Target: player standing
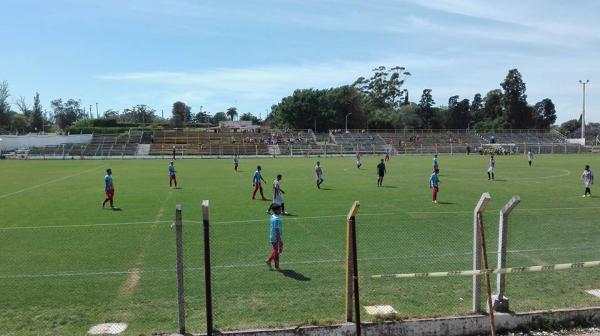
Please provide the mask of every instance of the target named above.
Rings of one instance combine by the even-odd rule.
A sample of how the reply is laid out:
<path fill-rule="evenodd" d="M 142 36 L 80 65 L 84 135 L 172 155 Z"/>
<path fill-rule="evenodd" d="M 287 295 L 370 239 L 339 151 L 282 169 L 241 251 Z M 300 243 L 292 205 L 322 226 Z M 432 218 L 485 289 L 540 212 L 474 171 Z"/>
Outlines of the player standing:
<path fill-rule="evenodd" d="M 532 164 L 533 157 L 533 153 L 529 150 L 527 154 L 527 157 L 529 166 L 533 165 Z"/>
<path fill-rule="evenodd" d="M 437 195 L 439 191 L 439 179 L 437 171 L 434 169 L 430 177 L 429 182 L 430 188 L 432 191 L 432 203 L 436 203 L 437 205 Z"/>
<path fill-rule="evenodd" d="M 385 157 L 384 159 L 386 163 L 389 162 L 390 158 L 390 149 L 386 149 Z"/>
<path fill-rule="evenodd" d="M 267 200 L 264 196 L 263 190 L 262 186 L 261 181 L 266 182 L 262 176 L 261 171 L 261 166 L 257 166 L 257 169 L 253 177 L 253 184 L 254 190 L 252 196 L 252 200 L 255 200 L 256 192 L 259 190 L 263 201 Z"/>
<path fill-rule="evenodd" d="M 324 180 L 323 176 L 323 172 L 319 161 L 317 161 L 315 169 L 316 177 L 316 184 L 318 188 L 319 189 L 320 189 L 320 185 L 322 184 Z"/>
<path fill-rule="evenodd" d="M 439 173 L 439 170 L 438 155 L 436 154 L 435 153 L 432 162 L 433 166 L 433 170 L 437 172 L 435 173 Z"/>
<path fill-rule="evenodd" d="M 381 162 L 377 165 L 377 169 L 378 177 L 377 186 L 380 187 L 382 186 L 383 179 L 386 172 L 386 168 L 384 163 L 384 159 L 381 159 Z"/>
<path fill-rule="evenodd" d="M 361 169 L 360 168 L 362 165 L 361 159 L 361 155 L 360 152 L 357 151 L 356 156 L 356 163 L 357 169 Z"/>
<path fill-rule="evenodd" d="M 113 201 L 114 193 L 114 188 L 112 175 L 112 171 L 110 168 L 106 170 L 107 176 L 106 174 L 104 178 L 105 186 L 105 190 L 106 198 L 103 202 L 102 205 L 103 209 L 108 201 L 110 204 L 111 209 L 114 209 Z"/>
<path fill-rule="evenodd" d="M 584 183 L 585 189 L 584 195 L 581 196 L 583 197 L 591 197 L 591 186 L 593 183 L 594 177 L 589 165 L 586 165 L 584 170 L 582 174 L 582 179 Z"/>
<path fill-rule="evenodd" d="M 234 165 L 234 170 L 237 174 L 238 171 L 239 161 L 239 156 L 236 154 L 235 154 L 233 159 Z"/>
<path fill-rule="evenodd" d="M 172 160 L 175 161 L 176 159 L 176 149 L 175 145 L 173 145 L 172 150 Z"/>
<path fill-rule="evenodd" d="M 265 262 L 269 267 L 270 270 L 273 270 L 271 262 L 272 264 L 273 260 L 275 264 L 275 270 L 279 270 L 279 256 L 283 251 L 283 224 L 282 220 L 279 215 L 281 214 L 281 207 L 275 204 L 272 209 L 274 213 L 270 219 L 270 233 L 269 237 L 272 248 L 272 253 Z"/>
<path fill-rule="evenodd" d="M 489 166 L 487 172 L 488 176 L 488 180 L 495 180 L 495 162 L 494 155 L 491 155 L 489 162 Z"/>
<path fill-rule="evenodd" d="M 169 172 L 169 177 L 170 177 L 169 181 L 169 185 L 171 188 L 174 181 L 175 187 L 176 189 L 177 187 L 177 185 L 176 172 L 173 161 L 171 161 L 168 168 Z"/>
<path fill-rule="evenodd" d="M 276 178 L 273 182 L 273 202 L 270 206 L 267 211 L 267 213 L 271 214 L 271 210 L 273 210 L 275 206 L 280 206 L 281 208 L 281 212 L 285 215 L 289 214 L 285 211 L 284 198 L 283 194 L 285 193 L 281 188 L 281 183 L 282 175 L 278 174 Z"/>

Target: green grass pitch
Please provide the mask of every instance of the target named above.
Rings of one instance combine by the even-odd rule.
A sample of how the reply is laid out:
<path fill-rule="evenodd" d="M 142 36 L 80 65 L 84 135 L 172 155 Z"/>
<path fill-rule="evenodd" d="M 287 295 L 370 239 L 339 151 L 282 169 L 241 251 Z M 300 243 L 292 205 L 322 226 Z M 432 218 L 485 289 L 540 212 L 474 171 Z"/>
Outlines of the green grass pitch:
<path fill-rule="evenodd" d="M 175 256 L 175 233 L 171 225 L 177 203 L 183 206 L 186 271 L 185 275 L 188 330 L 198 332 L 205 328 L 201 202 L 210 199 L 215 326 L 221 330 L 259 327 L 339 322 L 343 320 L 345 215 L 355 199 L 361 202 L 357 225 L 361 295 L 361 305 L 392 304 L 401 318 L 469 314 L 471 278 L 372 280 L 370 274 L 460 270 L 471 268 L 472 210 L 482 193 L 488 191 L 493 197 L 484 217 L 490 265 L 496 266 L 498 211 L 514 194 L 523 200 L 509 220 L 508 267 L 596 260 L 600 259 L 600 196 L 582 199 L 583 187 L 580 176 L 585 164 L 600 170 L 600 155 L 539 155 L 530 168 L 523 156 L 497 158 L 496 182 L 486 180 L 487 156 L 440 156 L 440 204 L 432 204 L 428 181 L 431 169 L 431 157 L 392 157 L 382 189 L 375 186 L 377 157 L 364 157 L 362 170 L 355 167 L 353 158 L 241 158 L 240 172 L 234 174 L 232 160 L 177 160 L 176 167 L 181 190 L 168 188 L 167 160 L 67 161 L 0 161 L 0 335 L 82 335 L 93 325 L 104 322 L 126 322 L 129 326 L 126 336 L 177 331 Z M 600 270 L 587 269 L 548 273 L 507 275 L 507 293 L 514 311 L 597 305 L 599 300 L 583 291 L 598 287 Z M 282 256 L 282 272 L 269 272 L 263 261 L 269 252 L 267 202 L 250 200 L 252 175 L 257 164 L 262 165 L 269 199 L 271 182 L 277 173 L 282 174 L 286 208 L 293 216 L 284 217 L 285 250 Z M 113 168 L 117 212 L 101 208 L 104 170 Z M 315 187 L 314 165 L 320 159 L 326 177 L 321 191 Z M 600 195 L 600 189 L 592 188 L 592 193 Z"/>

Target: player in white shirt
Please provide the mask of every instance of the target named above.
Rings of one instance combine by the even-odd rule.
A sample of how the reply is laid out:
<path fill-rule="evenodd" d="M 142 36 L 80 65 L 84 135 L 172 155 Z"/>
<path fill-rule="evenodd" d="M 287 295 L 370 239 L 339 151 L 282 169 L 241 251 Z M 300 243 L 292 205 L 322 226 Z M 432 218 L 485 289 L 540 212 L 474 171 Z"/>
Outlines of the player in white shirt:
<path fill-rule="evenodd" d="M 533 153 L 529 150 L 527 154 L 527 157 L 529 166 L 533 165 L 532 164 L 533 158 Z"/>
<path fill-rule="evenodd" d="M 359 170 L 362 165 L 361 158 L 361 156 L 360 152 L 357 152 L 356 155 L 356 165 Z"/>
<path fill-rule="evenodd" d="M 319 162 L 318 160 L 315 167 L 316 179 L 316 184 L 318 188 L 319 189 L 320 189 L 320 185 L 322 184 L 324 180 L 323 176 L 323 172 Z"/>
<path fill-rule="evenodd" d="M 267 211 L 270 215 L 272 209 L 277 205 L 281 206 L 281 211 L 283 215 L 288 215 L 288 213 L 283 209 L 285 209 L 284 202 L 284 198 L 283 194 L 286 193 L 281 189 L 281 185 L 280 183 L 282 178 L 282 174 L 278 174 L 276 178 L 273 182 L 273 203 L 272 203 Z"/>
<path fill-rule="evenodd" d="M 495 160 L 493 155 L 491 155 L 489 162 L 489 166 L 487 172 L 488 176 L 488 180 L 494 180 L 495 178 L 494 173 L 495 175 Z"/>
<path fill-rule="evenodd" d="M 594 177 L 589 165 L 586 165 L 584 170 L 582 174 L 582 179 L 584 183 L 585 189 L 585 193 L 581 196 L 584 197 L 591 197 L 591 186 L 593 183 Z"/>

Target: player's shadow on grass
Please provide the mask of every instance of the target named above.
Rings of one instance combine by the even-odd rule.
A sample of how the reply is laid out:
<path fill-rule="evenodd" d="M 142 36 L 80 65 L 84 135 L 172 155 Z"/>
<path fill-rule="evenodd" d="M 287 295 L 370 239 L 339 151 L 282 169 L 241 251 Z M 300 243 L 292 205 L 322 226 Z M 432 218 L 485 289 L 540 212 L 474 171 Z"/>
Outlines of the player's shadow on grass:
<path fill-rule="evenodd" d="M 323 187 L 321 187 L 320 190 L 333 190 L 331 188 Z"/>
<path fill-rule="evenodd" d="M 382 185 L 381 188 L 398 188 L 396 186 L 392 186 Z"/>
<path fill-rule="evenodd" d="M 509 180 L 505 179 L 495 179 L 491 181 L 500 182 L 506 182 Z"/>
<path fill-rule="evenodd" d="M 115 207 L 110 210 L 114 211 L 122 211 L 122 209 L 118 207 Z"/>
<path fill-rule="evenodd" d="M 302 274 L 290 269 L 283 269 L 279 271 L 279 272 L 286 277 L 299 281 L 308 281 L 312 280 L 310 278 L 305 276 Z"/>
<path fill-rule="evenodd" d="M 449 202 L 439 201 L 438 204 L 447 205 L 453 205 L 457 203 L 451 202 Z"/>

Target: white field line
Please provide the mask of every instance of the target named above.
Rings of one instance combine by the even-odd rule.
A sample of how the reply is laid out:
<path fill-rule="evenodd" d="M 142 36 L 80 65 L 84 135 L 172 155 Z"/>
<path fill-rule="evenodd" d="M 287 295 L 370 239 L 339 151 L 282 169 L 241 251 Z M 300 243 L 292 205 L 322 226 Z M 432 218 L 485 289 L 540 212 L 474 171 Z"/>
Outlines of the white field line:
<path fill-rule="evenodd" d="M 131 269 L 122 271 L 69 271 L 48 273 L 30 274 L 0 275 L 0 279 L 38 278 L 57 277 L 84 276 L 91 276 L 120 275 L 138 273 L 159 273 L 176 272 L 175 268 L 153 268 L 144 270 Z M 371 257 L 357 259 L 362 262 L 371 261 L 409 259 L 424 258 L 455 257 L 471 256 L 473 252 L 466 252 L 462 253 L 428 254 L 405 256 Z M 584 250 L 597 249 L 599 246 L 578 246 L 576 247 L 567 247 L 517 250 L 508 250 L 507 253 L 545 252 L 551 251 L 572 250 Z M 343 263 L 344 259 L 322 259 L 318 260 L 306 260 L 285 262 L 286 265 L 321 264 L 326 263 Z M 260 263 L 218 265 L 211 267 L 214 269 L 227 269 L 244 268 L 265 267 L 264 261 Z M 185 271 L 192 271 L 203 270 L 203 267 L 186 267 Z M 492 254 L 497 254 L 497 250 L 489 253 Z"/>
<path fill-rule="evenodd" d="M 129 225 L 135 225 L 173 222 L 171 221 L 141 221 L 139 222 L 102 223 L 94 224 L 57 225 L 49 226 L 32 226 L 10 227 L 0 227 L 0 231 L 7 230 L 43 229 L 56 228 L 94 227 Z M 391 212 L 369 213 L 359 213 L 357 217 L 364 216 L 380 216 L 406 214 L 455 214 L 472 213 L 472 210 L 459 210 L 455 211 L 405 211 Z M 600 209 L 600 207 L 565 207 L 563 208 L 533 208 L 527 209 L 521 208 L 517 208 L 513 210 L 518 212 L 535 211 L 552 211 L 575 210 L 595 210 Z M 303 217 L 284 217 L 286 221 L 294 221 L 312 219 L 337 218 L 346 217 L 346 214 L 338 215 L 311 216 Z M 231 221 L 220 221 L 212 222 L 212 224 L 238 224 L 268 221 L 267 217 L 260 219 L 237 220 Z M 202 224 L 202 221 L 184 220 L 184 222 Z M 496 212 L 502 209 L 490 209 L 489 212 Z"/>
<path fill-rule="evenodd" d="M 104 166 L 105 165 L 101 165 L 87 170 L 85 170 L 75 174 L 66 176 L 52 180 L 36 185 L 32 186 L 6 194 L 0 195 L 0 199 L 6 198 L 14 195 L 18 194 L 38 188 L 52 183 L 57 182 L 81 175 L 90 171 L 96 170 Z"/>

